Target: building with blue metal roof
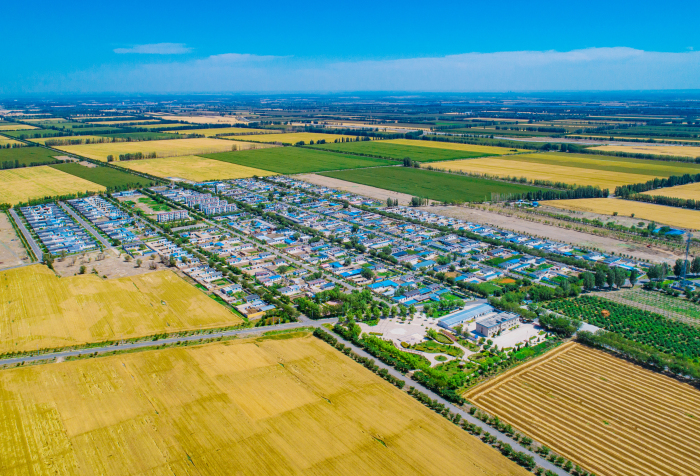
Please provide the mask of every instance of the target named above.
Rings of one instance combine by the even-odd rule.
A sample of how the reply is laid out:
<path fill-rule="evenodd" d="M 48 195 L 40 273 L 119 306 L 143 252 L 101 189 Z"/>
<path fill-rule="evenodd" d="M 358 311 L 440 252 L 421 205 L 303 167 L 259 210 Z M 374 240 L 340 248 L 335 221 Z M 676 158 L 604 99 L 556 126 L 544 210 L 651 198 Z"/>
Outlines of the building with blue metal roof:
<path fill-rule="evenodd" d="M 438 325 L 444 328 L 449 329 L 466 321 L 491 313 L 495 312 L 495 309 L 490 305 L 484 302 L 463 310 L 458 311 L 444 317 L 439 320 Z"/>

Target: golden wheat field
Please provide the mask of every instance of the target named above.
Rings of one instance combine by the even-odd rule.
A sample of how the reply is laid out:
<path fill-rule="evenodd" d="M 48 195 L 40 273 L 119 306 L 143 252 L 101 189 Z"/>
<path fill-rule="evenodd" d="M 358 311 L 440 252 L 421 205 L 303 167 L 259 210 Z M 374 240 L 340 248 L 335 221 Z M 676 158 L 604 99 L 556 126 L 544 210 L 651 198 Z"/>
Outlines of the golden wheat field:
<path fill-rule="evenodd" d="M 74 146 L 57 146 L 56 148 L 63 151 L 97 160 L 107 161 L 107 155 L 113 155 L 116 161 L 119 155 L 123 154 L 140 152 L 144 154 L 156 153 L 156 157 L 169 157 L 221 152 L 235 150 L 244 150 L 255 148 L 270 147 L 266 145 L 244 142 L 237 142 L 233 144 L 229 141 L 211 138 L 195 138 L 193 139 L 181 139 L 161 140 L 78 145 Z"/>
<path fill-rule="evenodd" d="M 691 183 L 689 184 L 653 190 L 641 193 L 648 195 L 657 196 L 655 195 L 662 196 L 685 199 L 700 200 L 700 183 Z"/>
<path fill-rule="evenodd" d="M 27 201 L 31 198 L 41 198 L 47 196 L 57 196 L 89 191 L 105 191 L 105 187 L 67 173 L 60 171 L 49 166 L 36 166 L 23 168 L 0 170 L 0 203 L 7 203 L 14 204 Z"/>
<path fill-rule="evenodd" d="M 308 133 L 302 132 L 300 133 L 287 133 L 246 135 L 236 136 L 237 140 L 244 140 L 254 142 L 266 142 L 271 143 L 276 142 L 286 144 L 295 144 L 298 142 L 302 141 L 308 144 L 312 141 L 316 142 L 320 140 L 324 140 L 331 143 L 342 138 L 355 140 L 356 136 L 320 133 Z"/>
<path fill-rule="evenodd" d="M 22 142 L 12 139 L 1 136 L 0 137 L 0 146 L 4 146 L 18 144 L 23 144 Z"/>
<path fill-rule="evenodd" d="M 497 452 L 316 338 L 301 333 L 280 338 L 262 338 L 141 352 L 73 362 L 7 370 L 0 373 L 0 467 L 5 475 L 97 475 L 114 476 L 159 475 L 241 476 L 280 475 L 381 475 L 386 474 L 463 476 L 530 475 Z"/>
<path fill-rule="evenodd" d="M 660 224 L 689 229 L 700 229 L 700 211 L 627 200 L 608 198 L 594 198 L 590 199 L 558 200 L 540 202 L 541 204 L 563 209 L 597 213 L 607 215 L 614 215 L 629 216 L 633 213 L 635 217 L 653 221 Z"/>
<path fill-rule="evenodd" d="M 158 122 L 158 119 L 128 119 L 126 120 L 122 120 L 100 121 L 86 121 L 87 124 L 98 125 L 122 125 L 129 126 L 129 124 L 137 123 L 147 123 Z"/>
<path fill-rule="evenodd" d="M 245 178 L 247 177 L 277 175 L 272 172 L 226 162 L 194 156 L 182 156 L 169 158 L 128 161 L 121 162 L 120 166 L 133 170 L 164 178 L 172 177 L 201 182 L 201 181 Z"/>
<path fill-rule="evenodd" d="M 669 145 L 665 146 L 623 145 L 608 145 L 591 148 L 593 150 L 597 150 L 617 152 L 638 153 L 643 154 L 662 155 L 684 157 L 700 157 L 700 147 L 696 146 L 677 146 Z"/>
<path fill-rule="evenodd" d="M 27 139 L 28 141 L 37 143 L 42 144 L 46 144 L 47 141 L 74 141 L 79 140 L 84 142 L 88 140 L 105 140 L 104 137 L 89 135 L 82 135 L 78 136 L 70 136 L 48 137 Z"/>
<path fill-rule="evenodd" d="M 111 280 L 105 280 L 93 274 L 59 278 L 42 264 L 0 272 L 0 352 L 20 351 L 67 346 L 92 342 L 97 342 L 201 328 L 223 327 L 240 323 L 241 319 L 168 270 Z"/>
<path fill-rule="evenodd" d="M 223 128 L 215 128 L 197 129 L 189 130 L 167 131 L 165 132 L 184 135 L 191 134 L 196 134 L 203 135 L 206 137 L 212 137 L 218 135 L 227 136 L 231 136 L 255 134 L 278 133 L 282 131 L 267 129 L 246 128 L 240 127 L 225 127 Z"/>
<path fill-rule="evenodd" d="M 700 393 L 696 388 L 603 353 L 571 342 L 536 360 L 513 370 L 469 392 L 466 397 L 487 412 L 498 416 L 543 444 L 600 476 L 672 475 L 679 476 L 692 476 L 700 474 Z"/>
<path fill-rule="evenodd" d="M 525 150 L 500 147 L 465 144 L 435 141 L 402 139 L 391 139 L 383 142 L 405 145 L 433 148 L 452 150 L 475 152 L 500 155 L 511 154 L 522 152 L 525 152 Z"/>
<path fill-rule="evenodd" d="M 12 123 L 8 124 L 1 121 L 0 122 L 0 131 L 7 131 L 24 130 L 37 129 L 37 127 L 23 124 L 16 124 Z"/>

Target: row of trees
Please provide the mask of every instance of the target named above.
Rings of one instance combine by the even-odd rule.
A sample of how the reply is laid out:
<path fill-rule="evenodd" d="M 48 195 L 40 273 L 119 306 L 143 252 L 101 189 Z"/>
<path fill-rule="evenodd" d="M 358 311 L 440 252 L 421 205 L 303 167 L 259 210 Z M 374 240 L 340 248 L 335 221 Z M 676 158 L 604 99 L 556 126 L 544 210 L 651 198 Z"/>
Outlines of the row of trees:
<path fill-rule="evenodd" d="M 700 173 L 698 174 L 685 174 L 681 176 L 671 176 L 667 178 L 655 178 L 646 182 L 619 186 L 615 190 L 615 195 L 622 198 L 628 198 L 633 195 L 652 190 L 700 182 Z"/>

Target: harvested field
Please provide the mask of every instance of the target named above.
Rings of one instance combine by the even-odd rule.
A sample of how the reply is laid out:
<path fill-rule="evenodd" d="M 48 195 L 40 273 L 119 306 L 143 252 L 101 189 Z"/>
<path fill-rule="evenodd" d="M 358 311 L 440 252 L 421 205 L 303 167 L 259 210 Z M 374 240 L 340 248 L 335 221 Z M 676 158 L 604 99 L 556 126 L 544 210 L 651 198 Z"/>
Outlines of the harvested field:
<path fill-rule="evenodd" d="M 58 196 L 88 191 L 104 191 L 105 187 L 63 172 L 48 166 L 39 166 L 15 169 L 0 170 L 0 183 L 4 186 L 0 187 L 0 203 L 6 203 L 15 204 L 21 202 L 25 202 L 30 199 L 51 196 Z"/>
<path fill-rule="evenodd" d="M 84 162 L 80 164 L 76 163 L 71 163 L 51 165 L 51 167 L 61 171 L 106 187 L 111 187 L 130 186 L 137 187 L 150 186 L 155 184 L 153 181 L 136 175 L 109 167 L 97 166 L 92 163 Z"/>
<path fill-rule="evenodd" d="M 0 131 L 11 131 L 24 130 L 37 129 L 37 127 L 23 124 L 8 123 L 0 122 Z"/>
<path fill-rule="evenodd" d="M 314 172 L 382 166 L 395 163 L 384 159 L 368 158 L 297 147 L 276 147 L 262 150 L 230 152 L 203 155 L 203 157 L 265 170 L 283 174 L 307 173 Z"/>
<path fill-rule="evenodd" d="M 326 176 L 398 192 L 428 199 L 449 202 L 475 202 L 492 200 L 492 194 L 518 194 L 542 190 L 530 186 L 437 172 L 420 169 L 397 166 L 366 169 L 336 171 L 321 173 Z"/>
<path fill-rule="evenodd" d="M 140 153 L 147 154 L 155 152 L 157 157 L 169 157 L 229 151 L 236 147 L 236 150 L 244 150 L 254 148 L 270 147 L 269 146 L 244 142 L 233 142 L 210 138 L 196 138 L 194 139 L 183 139 L 161 140 L 80 145 L 76 146 L 58 146 L 57 149 L 97 160 L 107 161 L 107 155 L 113 155 L 116 161 L 121 154 L 129 154 Z"/>
<path fill-rule="evenodd" d="M 568 343 L 536 360 L 512 370 L 470 391 L 465 397 L 484 410 L 499 417 L 553 450 L 601 476 L 672 475 L 696 475 L 700 473 L 700 441 L 695 437 L 700 431 L 700 392 L 691 386 L 642 368 L 602 352 L 573 343 Z"/>
<path fill-rule="evenodd" d="M 247 135 L 238 136 L 237 139 L 255 142 L 266 142 L 271 143 L 275 142 L 293 145 L 299 142 L 303 142 L 308 145 L 312 141 L 324 140 L 331 143 L 342 138 L 354 140 L 356 136 L 334 134 L 316 133 L 305 133 L 288 133 L 268 134 L 262 135 L 258 134 L 249 136 Z"/>
<path fill-rule="evenodd" d="M 683 157 L 700 157 L 700 147 L 686 146 L 679 146 L 667 145 L 663 146 L 641 145 L 607 145 L 603 146 L 595 147 L 592 150 L 633 153 Z"/>
<path fill-rule="evenodd" d="M 690 199 L 700 201 L 700 183 L 691 183 L 689 184 L 658 189 L 645 192 L 641 192 L 644 194 L 654 196 L 661 196 L 678 198 L 683 199 Z"/>
<path fill-rule="evenodd" d="M 423 140 L 396 139 L 386 141 L 386 143 L 400 144 L 420 147 L 441 149 L 468 152 L 474 152 L 486 155 L 504 155 L 522 152 L 526 152 L 526 150 L 501 147 L 464 144 L 452 142 L 447 142 Z"/>
<path fill-rule="evenodd" d="M 423 147 L 393 143 L 389 141 L 359 141 L 340 143 L 321 144 L 312 146 L 315 148 L 353 154 L 372 156 L 396 160 L 402 160 L 407 157 L 415 161 L 424 162 L 430 162 L 480 157 L 491 155 L 481 152 L 465 151 Z"/>
<path fill-rule="evenodd" d="M 545 180 L 582 186 L 591 185 L 613 190 L 617 185 L 645 182 L 656 177 L 665 177 L 690 173 L 700 173 L 700 164 L 683 163 L 613 157 L 607 158 L 599 156 L 559 153 L 535 153 L 496 158 L 465 160 L 431 164 L 436 168 L 464 171 L 503 177 L 525 177 L 531 180 Z"/>
<path fill-rule="evenodd" d="M 161 177 L 175 177 L 195 181 L 233 179 L 251 177 L 255 175 L 262 176 L 274 175 L 274 173 L 258 169 L 221 161 L 194 156 L 183 156 L 170 158 L 127 161 L 121 162 L 119 166 L 151 175 Z"/>
<path fill-rule="evenodd" d="M 296 177 L 297 178 L 314 184 L 345 191 L 386 202 L 387 197 L 399 201 L 400 205 L 410 205 L 412 196 L 408 194 L 401 193 L 361 184 L 316 174 L 303 174 Z"/>
<path fill-rule="evenodd" d="M 158 119 L 131 119 L 127 120 L 123 120 L 103 121 L 89 121 L 85 123 L 96 125 L 122 125 L 130 127 L 138 127 L 142 123 L 149 123 L 158 122 Z"/>
<path fill-rule="evenodd" d="M 96 474 L 119 476 L 174 474 L 210 476 L 249 475 L 379 475 L 386 474 L 464 476 L 525 476 L 529 473 L 475 438 L 319 340 L 300 334 L 234 341 L 119 355 L 82 361 L 7 370 L 0 375 L 2 413 L 0 467 L 12 467 L 16 474 Z"/>
<path fill-rule="evenodd" d="M 153 335 L 159 333 L 236 325 L 243 320 L 170 271 L 158 271 L 142 275 L 110 280 L 106 280 L 91 274 L 60 278 L 41 264 L 0 272 L 0 319 L 1 325 L 0 353 L 15 351 L 26 351 Z"/>
<path fill-rule="evenodd" d="M 200 134 L 209 137 L 218 136 L 216 135 L 227 136 L 254 134 L 279 133 L 280 130 L 247 128 L 241 127 L 230 127 L 226 128 L 211 128 L 187 130 L 172 131 L 168 133 L 180 134 L 184 135 L 189 134 Z"/>
<path fill-rule="evenodd" d="M 544 201 L 542 204 L 557 208 L 590 212 L 607 215 L 619 214 L 629 216 L 633 213 L 635 217 L 653 221 L 659 224 L 673 226 L 688 229 L 700 229 L 700 211 L 660 205 L 636 201 L 611 198 L 594 198 L 586 199 Z"/>
<path fill-rule="evenodd" d="M 22 142 L 12 139 L 1 136 L 0 137 L 0 147 L 4 147 L 8 145 L 13 146 L 11 145 L 16 145 L 20 146 L 24 145 Z"/>

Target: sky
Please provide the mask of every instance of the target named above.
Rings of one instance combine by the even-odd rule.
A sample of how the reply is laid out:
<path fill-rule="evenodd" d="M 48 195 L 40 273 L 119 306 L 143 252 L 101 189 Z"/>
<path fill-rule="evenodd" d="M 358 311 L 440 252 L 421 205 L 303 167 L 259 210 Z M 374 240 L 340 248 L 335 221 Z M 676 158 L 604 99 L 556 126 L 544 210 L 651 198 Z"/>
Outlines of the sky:
<path fill-rule="evenodd" d="M 8 2 L 3 7 L 2 49 L 5 56 L 0 72 L 0 95 L 103 93 L 182 93 L 398 91 L 468 92 L 700 89 L 700 2 L 602 1 L 575 2 L 523 1 L 478 2 L 354 1 L 259 2 L 213 1 L 200 3 L 183 1 L 59 2 L 36 0 L 29 6 L 20 2 Z"/>

